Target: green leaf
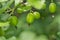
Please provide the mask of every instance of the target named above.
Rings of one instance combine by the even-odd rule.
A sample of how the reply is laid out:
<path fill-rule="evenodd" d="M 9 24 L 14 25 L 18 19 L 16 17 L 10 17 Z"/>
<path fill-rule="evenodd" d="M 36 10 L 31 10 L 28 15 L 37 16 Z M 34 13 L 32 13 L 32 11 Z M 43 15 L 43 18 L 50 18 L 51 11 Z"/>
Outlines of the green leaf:
<path fill-rule="evenodd" d="M 0 0 L 0 2 L 5 2 L 9 0 L 7 0 Z"/>
<path fill-rule="evenodd" d="M 16 40 L 16 38 L 17 37 L 13 36 L 8 39 L 6 40 Z"/>
<path fill-rule="evenodd" d="M 1 13 L 5 12 L 6 9 L 10 7 L 9 6 L 15 1 L 13 0 L 9 0 L 11 1 L 7 2 L 7 4 L 3 6 L 0 10 L 0 14 L 3 14 Z"/>
<path fill-rule="evenodd" d="M 0 27 L 9 26 L 9 22 L 0 22 Z"/>
<path fill-rule="evenodd" d="M 45 2 L 45 0 L 27 0 L 27 2 L 35 8 L 37 9 L 41 9 L 43 6 Z"/>
<path fill-rule="evenodd" d="M 34 39 L 37 40 L 49 40 L 46 35 L 41 35 L 39 36 L 38 36 Z"/>
<path fill-rule="evenodd" d="M 23 0 L 15 0 L 15 7 L 21 2 L 23 2 Z"/>
<path fill-rule="evenodd" d="M 6 13 L 1 15 L 1 20 L 3 21 L 7 21 L 10 16 L 10 14 Z"/>
<path fill-rule="evenodd" d="M 17 31 L 15 27 L 10 25 L 9 27 L 5 32 L 5 37 L 8 38 L 9 38 L 16 35 Z"/>
<path fill-rule="evenodd" d="M 4 30 L 1 28 L 0 29 L 0 36 L 4 36 L 5 34 Z"/>
<path fill-rule="evenodd" d="M 0 40 L 6 40 L 6 39 L 3 35 L 2 37 L 1 35 Z"/>
<path fill-rule="evenodd" d="M 23 31 L 20 35 L 19 39 L 20 38 L 19 40 L 33 40 L 35 37 L 36 36 L 34 32 L 27 31 Z"/>

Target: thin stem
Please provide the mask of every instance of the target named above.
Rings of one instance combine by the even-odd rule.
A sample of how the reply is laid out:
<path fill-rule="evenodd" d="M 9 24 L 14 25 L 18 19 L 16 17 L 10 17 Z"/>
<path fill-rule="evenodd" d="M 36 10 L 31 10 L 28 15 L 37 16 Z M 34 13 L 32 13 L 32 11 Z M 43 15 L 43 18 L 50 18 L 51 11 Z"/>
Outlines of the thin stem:
<path fill-rule="evenodd" d="M 14 14 L 14 8 L 13 8 L 11 13 L 10 14 L 10 15 Z"/>

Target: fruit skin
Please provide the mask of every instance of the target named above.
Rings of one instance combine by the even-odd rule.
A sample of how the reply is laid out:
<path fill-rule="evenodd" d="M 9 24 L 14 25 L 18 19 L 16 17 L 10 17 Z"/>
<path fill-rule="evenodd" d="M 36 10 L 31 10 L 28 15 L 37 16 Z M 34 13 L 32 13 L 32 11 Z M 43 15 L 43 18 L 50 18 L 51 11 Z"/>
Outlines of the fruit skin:
<path fill-rule="evenodd" d="M 33 14 L 35 18 L 35 19 L 39 19 L 40 17 L 40 13 L 38 12 L 34 12 Z"/>
<path fill-rule="evenodd" d="M 54 13 L 56 10 L 56 4 L 54 3 L 50 3 L 49 7 L 49 11 L 52 13 Z"/>
<path fill-rule="evenodd" d="M 11 25 L 16 26 L 18 22 L 18 20 L 16 16 L 11 16 L 9 19 Z"/>
<path fill-rule="evenodd" d="M 30 14 L 27 14 L 27 18 L 26 19 L 27 23 L 31 24 L 32 23 L 34 22 L 34 15 L 32 13 L 28 13 Z"/>

